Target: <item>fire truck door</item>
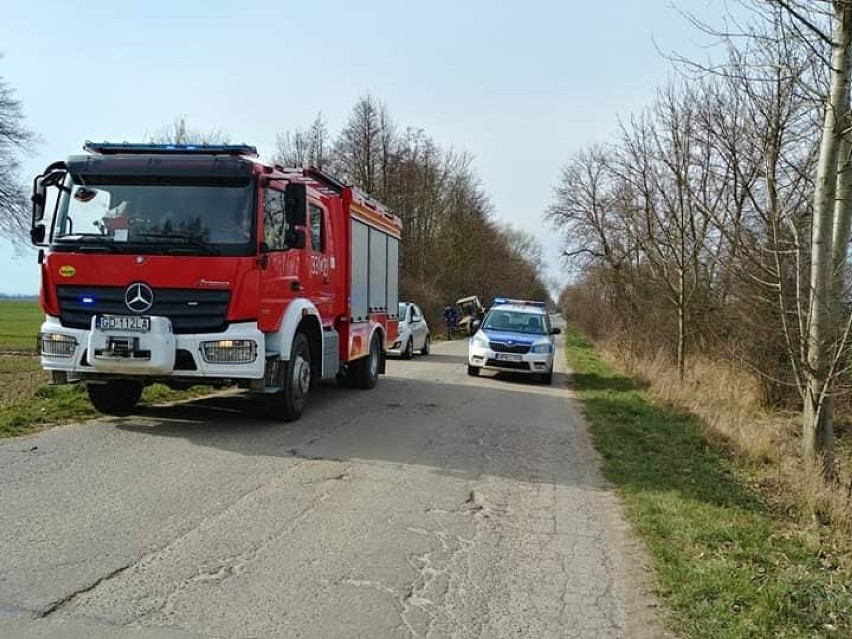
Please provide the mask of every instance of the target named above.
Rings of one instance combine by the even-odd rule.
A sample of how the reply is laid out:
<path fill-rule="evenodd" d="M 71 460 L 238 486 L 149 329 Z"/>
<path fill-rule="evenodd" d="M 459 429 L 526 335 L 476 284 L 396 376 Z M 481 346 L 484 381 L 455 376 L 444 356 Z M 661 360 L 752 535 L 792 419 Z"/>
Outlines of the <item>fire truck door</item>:
<path fill-rule="evenodd" d="M 263 235 L 261 239 L 265 247 L 265 266 L 261 271 L 261 299 L 259 323 L 262 331 L 271 331 L 277 328 L 283 315 L 288 300 L 300 294 L 299 261 L 298 251 L 288 250 L 286 240 L 288 228 L 285 211 L 285 192 L 273 187 L 268 187 L 263 190 Z"/>
<path fill-rule="evenodd" d="M 309 267 L 310 289 L 315 292 L 315 303 L 321 315 L 324 327 L 332 324 L 334 319 L 335 271 L 334 255 L 327 210 L 321 205 L 314 202 L 309 202 L 309 244 L 310 248 Z"/>

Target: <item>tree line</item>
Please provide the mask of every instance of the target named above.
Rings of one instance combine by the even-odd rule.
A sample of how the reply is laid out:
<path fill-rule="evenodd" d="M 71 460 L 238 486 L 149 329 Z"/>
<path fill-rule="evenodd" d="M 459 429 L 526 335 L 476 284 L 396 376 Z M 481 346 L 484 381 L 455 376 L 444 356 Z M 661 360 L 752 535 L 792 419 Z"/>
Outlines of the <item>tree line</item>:
<path fill-rule="evenodd" d="M 529 233 L 495 221 L 489 199 L 473 167 L 471 154 L 442 147 L 420 128 L 398 126 L 390 115 L 388 107 L 371 95 L 365 95 L 357 101 L 343 127 L 336 135 L 330 135 L 321 112 L 309 127 L 284 131 L 278 137 L 275 161 L 285 166 L 317 166 L 368 192 L 388 206 L 403 220 L 403 237 L 401 248 L 401 297 L 422 304 L 433 321 L 437 321 L 441 307 L 465 295 L 478 294 L 485 302 L 498 295 L 548 300 L 541 247 Z"/>
<path fill-rule="evenodd" d="M 760 375 L 765 403 L 802 409 L 802 442 L 804 455 L 821 463 L 827 479 L 833 475 L 833 415 L 836 401 L 850 386 L 848 349 L 852 322 L 848 248 L 852 215 L 852 120 L 849 108 L 849 83 L 852 34 L 852 3 L 848 0 L 741 0 L 721 30 L 687 15 L 693 25 L 721 45 L 722 58 L 705 64 L 672 55 L 672 76 L 648 107 L 621 120 L 609 142 L 579 150 L 564 165 L 546 216 L 563 234 L 566 259 L 579 275 L 561 296 L 573 319 L 595 336 L 619 340 L 639 355 L 668 351 L 681 376 L 692 355 L 724 357 Z"/>

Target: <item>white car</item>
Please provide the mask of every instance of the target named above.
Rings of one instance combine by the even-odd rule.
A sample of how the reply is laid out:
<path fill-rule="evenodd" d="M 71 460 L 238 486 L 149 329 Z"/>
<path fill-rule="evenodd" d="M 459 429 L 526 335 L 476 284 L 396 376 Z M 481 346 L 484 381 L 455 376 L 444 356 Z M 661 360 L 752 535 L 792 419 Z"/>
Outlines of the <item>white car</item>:
<path fill-rule="evenodd" d="M 429 355 L 431 343 L 431 334 L 423 312 L 416 304 L 408 302 L 399 302 L 399 325 L 398 338 L 389 350 L 390 354 L 400 355 L 404 359 L 411 359 L 416 351 L 423 355 Z"/>
<path fill-rule="evenodd" d="M 560 328 L 552 328 L 544 303 L 497 298 L 475 334 L 469 339 L 468 374 L 477 377 L 482 369 L 535 375 L 538 380 L 551 385 L 555 350 L 554 335 L 561 333 Z"/>

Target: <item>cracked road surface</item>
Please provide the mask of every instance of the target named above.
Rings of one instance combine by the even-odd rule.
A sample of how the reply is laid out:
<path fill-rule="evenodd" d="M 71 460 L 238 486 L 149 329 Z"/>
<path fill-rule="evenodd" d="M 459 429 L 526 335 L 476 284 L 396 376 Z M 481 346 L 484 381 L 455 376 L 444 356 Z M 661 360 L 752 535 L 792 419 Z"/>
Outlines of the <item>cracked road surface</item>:
<path fill-rule="evenodd" d="M 601 480 L 589 438 L 567 388 L 564 367 L 558 367 L 552 388 L 506 376 L 467 377 L 464 341 L 436 345 L 432 356 L 392 362 L 373 392 L 319 387 L 301 421 L 291 424 L 271 423 L 249 397 L 234 393 L 170 407 L 148 409 L 135 417 L 62 427 L 0 444 L 0 637 L 318 637 L 659 637 L 653 600 L 647 596 L 640 551 L 626 529 L 617 500 Z"/>

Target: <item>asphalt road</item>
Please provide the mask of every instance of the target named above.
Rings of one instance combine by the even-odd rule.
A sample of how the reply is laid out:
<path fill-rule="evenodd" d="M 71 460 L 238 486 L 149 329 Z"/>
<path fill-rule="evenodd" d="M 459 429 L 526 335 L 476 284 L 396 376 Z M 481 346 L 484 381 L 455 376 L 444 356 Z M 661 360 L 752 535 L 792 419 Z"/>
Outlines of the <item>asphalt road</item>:
<path fill-rule="evenodd" d="M 0 444 L 0 637 L 322 637 L 659 637 L 654 602 L 647 596 L 640 550 L 627 532 L 617 499 L 601 480 L 596 458 L 560 365 L 552 388 L 511 377 L 467 377 L 464 341 L 437 345 L 432 356 L 389 363 L 389 372 L 371 392 L 320 387 L 301 421 L 291 424 L 270 423 L 249 397 L 236 394 L 146 411 L 137 417 L 61 427 Z"/>

